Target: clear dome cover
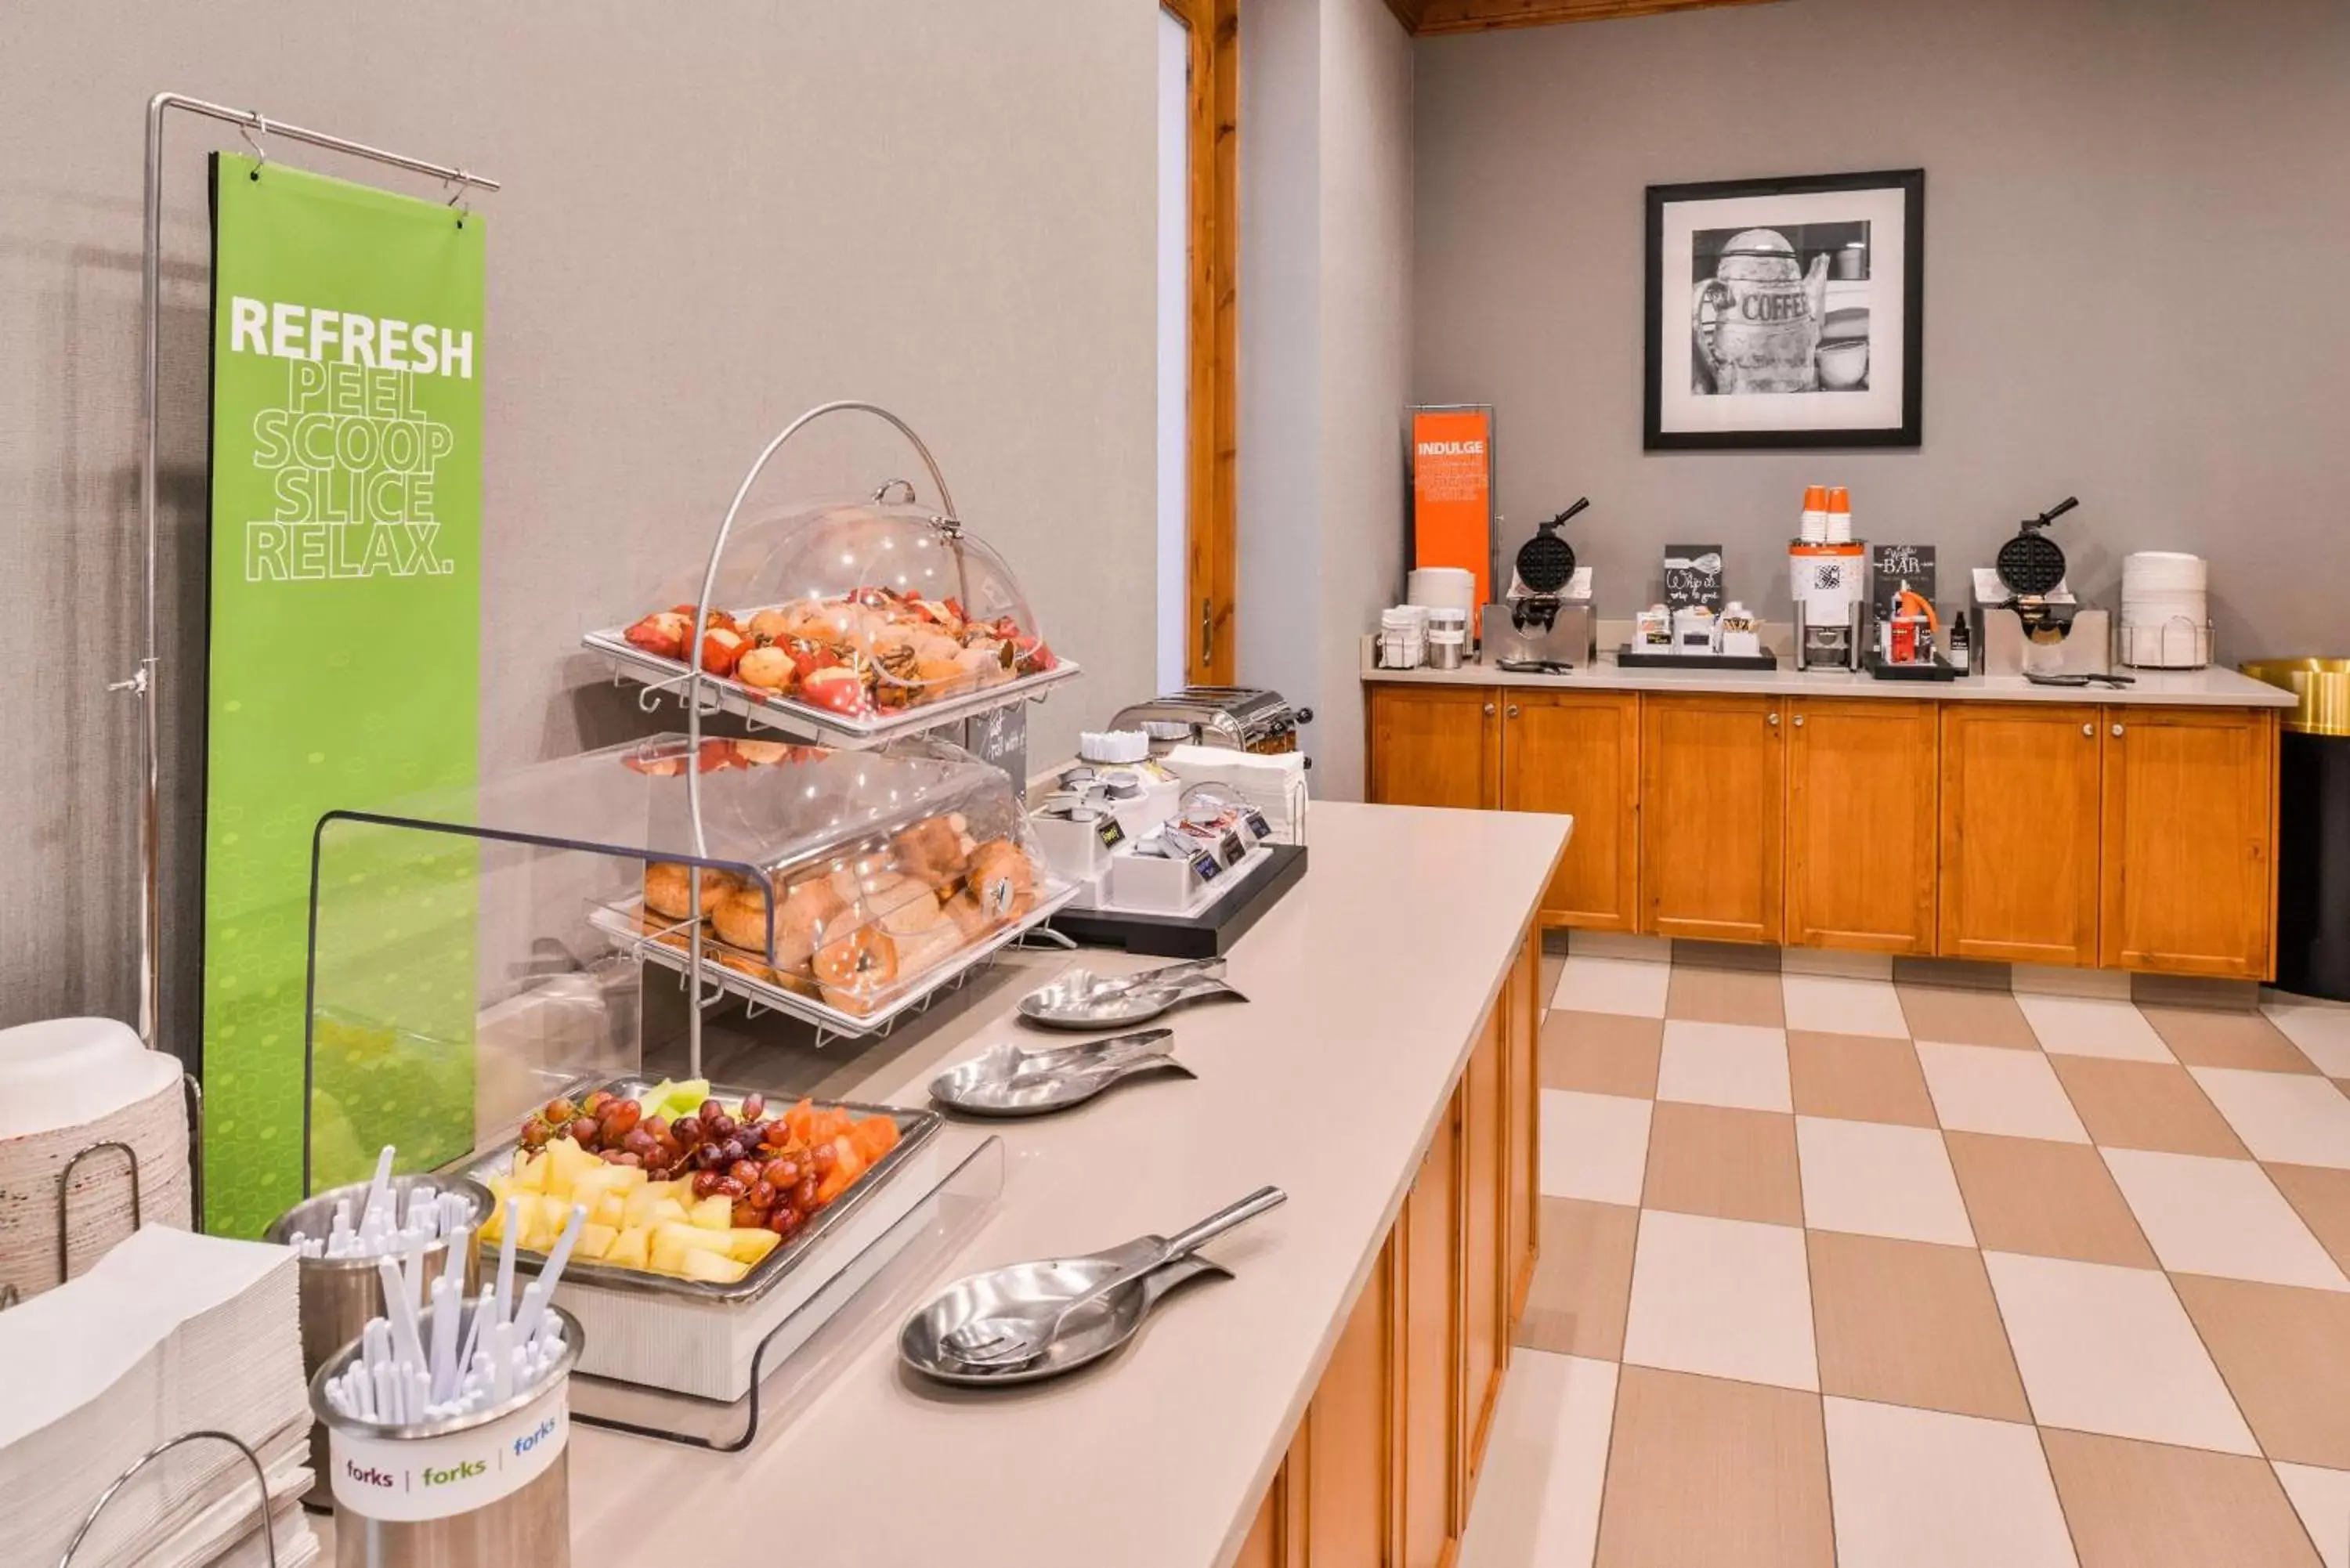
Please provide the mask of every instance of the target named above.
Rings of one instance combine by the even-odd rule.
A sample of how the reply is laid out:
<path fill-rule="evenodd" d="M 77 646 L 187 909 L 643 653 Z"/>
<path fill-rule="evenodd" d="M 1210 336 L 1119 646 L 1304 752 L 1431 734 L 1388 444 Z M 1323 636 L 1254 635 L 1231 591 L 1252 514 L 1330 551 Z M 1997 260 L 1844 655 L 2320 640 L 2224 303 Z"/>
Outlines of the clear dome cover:
<path fill-rule="evenodd" d="M 1060 665 L 1012 570 L 993 548 L 927 506 L 910 502 L 839 500 L 813 504 L 737 525 L 720 565 L 702 651 L 702 667 L 764 701 L 794 702 L 850 721 L 881 718 L 1055 670 Z M 624 631 L 628 641 L 649 653 L 682 660 L 702 583 L 698 575 L 673 582 L 660 597 L 668 602 Z"/>

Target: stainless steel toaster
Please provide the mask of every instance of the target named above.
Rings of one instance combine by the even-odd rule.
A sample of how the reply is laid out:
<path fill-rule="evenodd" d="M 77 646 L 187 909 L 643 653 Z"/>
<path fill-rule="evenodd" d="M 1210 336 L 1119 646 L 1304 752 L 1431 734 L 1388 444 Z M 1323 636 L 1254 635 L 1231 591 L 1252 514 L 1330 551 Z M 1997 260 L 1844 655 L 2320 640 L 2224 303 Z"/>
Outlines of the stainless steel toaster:
<path fill-rule="evenodd" d="M 1193 686 L 1125 708 L 1117 713 L 1108 727 L 1117 730 L 1140 730 L 1150 736 L 1154 755 L 1179 744 L 1201 744 L 1261 753 L 1283 753 L 1297 750 L 1296 727 L 1312 720 L 1311 710 L 1296 710 L 1279 693 L 1264 688 Z"/>

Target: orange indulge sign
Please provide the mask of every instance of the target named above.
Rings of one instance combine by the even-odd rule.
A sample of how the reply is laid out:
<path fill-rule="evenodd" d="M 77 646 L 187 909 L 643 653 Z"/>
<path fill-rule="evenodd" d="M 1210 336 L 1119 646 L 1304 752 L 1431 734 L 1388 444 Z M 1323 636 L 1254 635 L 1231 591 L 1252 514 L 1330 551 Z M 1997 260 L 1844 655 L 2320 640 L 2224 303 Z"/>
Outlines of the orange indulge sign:
<path fill-rule="evenodd" d="M 1412 419 L 1414 567 L 1450 566 L 1468 569 L 1475 575 L 1475 604 L 1491 603 L 1491 411 L 1475 410 L 1417 410 Z"/>

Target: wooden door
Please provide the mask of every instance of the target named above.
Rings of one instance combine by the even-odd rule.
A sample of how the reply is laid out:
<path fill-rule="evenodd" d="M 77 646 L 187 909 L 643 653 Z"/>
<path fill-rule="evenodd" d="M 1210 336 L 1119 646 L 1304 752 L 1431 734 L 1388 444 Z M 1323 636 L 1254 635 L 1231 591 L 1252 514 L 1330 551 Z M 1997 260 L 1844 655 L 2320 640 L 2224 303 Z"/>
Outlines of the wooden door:
<path fill-rule="evenodd" d="M 1540 1094 L 1538 1044 L 1544 1008 L 1540 989 L 1540 940 L 1532 931 L 1518 956 L 1507 992 L 1513 1002 L 1504 1040 L 1506 1070 L 1503 1091 L 1507 1110 L 1505 1261 L 1508 1283 L 1503 1353 L 1506 1359 L 1528 1298 L 1538 1248 Z"/>
<path fill-rule="evenodd" d="M 1460 1433 L 1461 1497 L 1470 1495 L 1502 1383 L 1507 1340 L 1508 1282 L 1504 1253 L 1507 1134 L 1505 1042 L 1512 1002 L 1506 981 L 1461 1079 L 1461 1302 L 1463 1377 Z"/>
<path fill-rule="evenodd" d="M 1502 688 L 1503 716 L 1501 805 L 1504 810 L 1559 813 L 1575 816 L 1574 832 L 1542 903 L 1543 922 L 1590 929 L 1630 931 L 1638 923 L 1638 698 L 1633 693 L 1567 692 Z"/>
<path fill-rule="evenodd" d="M 1460 1356 L 1457 1317 L 1459 1219 L 1458 1159 L 1460 1097 L 1456 1096 L 1438 1127 L 1398 1225 L 1400 1246 L 1399 1336 L 1398 1480 L 1399 1551 L 1394 1560 L 1398 1568 L 1445 1568 L 1459 1525 L 1456 1476 Z"/>
<path fill-rule="evenodd" d="M 1387 1560 L 1397 1468 L 1391 1453 L 1395 1337 L 1392 1308 L 1399 1260 L 1392 1236 L 1353 1309 L 1308 1409 L 1305 1443 L 1306 1536 L 1315 1565 L 1379 1564 Z M 1297 1465 L 1299 1449 L 1294 1445 L 1290 1463 Z"/>
<path fill-rule="evenodd" d="M 1988 703 L 1953 701 L 1941 714 L 1941 846 L 1937 950 L 1945 956 L 2055 965 L 2093 965 L 2098 961 L 2100 827 L 2099 708 L 2085 704 Z"/>
<path fill-rule="evenodd" d="M 1482 687 L 1418 685 L 1388 682 L 1367 685 L 1367 797 L 1375 803 L 1474 809 L 1497 806 L 1502 731 L 1495 690 Z"/>
<path fill-rule="evenodd" d="M 1936 703 L 1867 698 L 1828 701 L 1805 699 L 1790 704 L 1785 867 L 1786 940 L 1790 944 L 1920 954 L 1933 951 L 1938 847 L 1938 730 Z"/>
<path fill-rule="evenodd" d="M 2275 875 L 2272 825 L 2277 745 L 2274 715 L 2251 710 L 2116 708 L 2104 710 L 2102 961 L 2108 966 L 2251 980 L 2272 979 Z"/>
<path fill-rule="evenodd" d="M 1749 942 L 1776 942 L 1781 938 L 1784 723 L 1777 698 L 1670 694 L 1642 699 L 1639 886 L 1648 930 L 1657 935 Z"/>

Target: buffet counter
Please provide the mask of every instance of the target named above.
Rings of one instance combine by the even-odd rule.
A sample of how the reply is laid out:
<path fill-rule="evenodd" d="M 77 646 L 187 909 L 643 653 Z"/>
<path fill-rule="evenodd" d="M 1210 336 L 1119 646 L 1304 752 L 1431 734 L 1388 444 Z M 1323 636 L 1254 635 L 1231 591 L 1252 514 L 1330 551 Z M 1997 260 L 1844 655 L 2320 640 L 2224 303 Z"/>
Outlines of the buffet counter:
<path fill-rule="evenodd" d="M 1123 1355 L 1087 1373 L 979 1397 L 922 1384 L 897 1367 L 892 1335 L 878 1334 L 806 1410 L 786 1414 L 743 1456 L 722 1456 L 579 1428 L 573 1436 L 570 1488 L 575 1560 L 602 1568 L 661 1568 L 685 1556 L 798 1544 L 840 1568 L 934 1563 L 1029 1568 L 1211 1568 L 1236 1561 L 1288 1563 L 1255 1527 L 1319 1384 L 1367 1286 L 1397 1288 L 1388 1235 L 1417 1190 L 1432 1141 L 1452 1147 L 1457 1089 L 1505 1007 L 1523 1035 L 1523 1062 L 1501 1080 L 1527 1128 L 1518 1158 L 1533 1170 L 1531 1048 L 1534 909 L 1572 825 L 1555 816 L 1419 813 L 1332 803 L 1315 808 L 1312 873 L 1237 946 L 1228 975 L 1250 1003 L 1192 1008 L 1167 1020 L 1196 1079 L 1133 1085 L 1075 1112 L 1034 1121 L 950 1124 L 942 1136 L 962 1148 L 1001 1136 L 1008 1157 L 1002 1202 L 950 1272 L 1097 1249 L 1187 1223 L 1265 1182 L 1285 1188 L 1289 1202 L 1206 1251 L 1236 1277 L 1196 1285 L 1168 1304 Z M 1008 953 L 982 997 L 831 1064 L 821 1090 L 854 1099 L 917 1106 L 939 1070 L 1002 1040 L 1041 1041 L 1012 1016 L 1017 996 L 1076 962 L 1104 971 L 1143 966 L 1118 954 Z M 1531 1192 L 1516 1219 L 1531 1249 Z M 1473 1459 L 1473 1447 L 1456 1447 L 1442 1468 Z M 1431 1460 L 1417 1478 L 1424 1489 L 1441 1480 Z"/>
<path fill-rule="evenodd" d="M 1367 682 L 1419 685 L 1854 698 L 1919 701 L 2077 703 L 2086 701 L 2107 705 L 2286 709 L 2296 706 L 2294 693 L 2222 667 L 2178 670 L 2147 669 L 2117 670 L 2133 679 L 2130 686 L 2073 688 L 2037 685 L 2019 675 L 1980 676 L 1944 681 L 1888 680 L 1849 670 L 1797 670 L 1783 652 L 1780 668 L 1767 671 L 1620 668 L 1613 651 L 1603 651 L 1595 663 L 1564 674 L 1509 670 L 1472 662 L 1453 670 L 1384 670 L 1374 664 L 1367 639 L 1361 653 L 1360 678 Z"/>

